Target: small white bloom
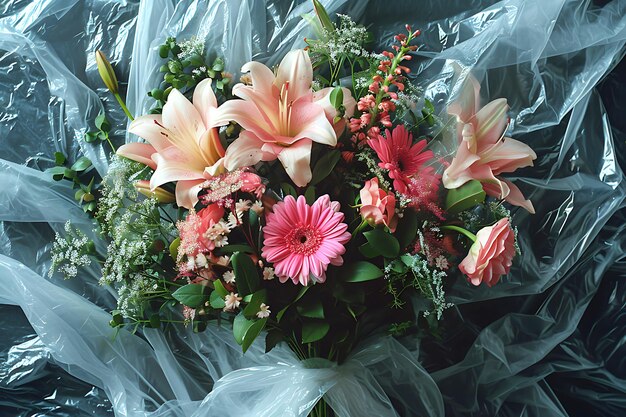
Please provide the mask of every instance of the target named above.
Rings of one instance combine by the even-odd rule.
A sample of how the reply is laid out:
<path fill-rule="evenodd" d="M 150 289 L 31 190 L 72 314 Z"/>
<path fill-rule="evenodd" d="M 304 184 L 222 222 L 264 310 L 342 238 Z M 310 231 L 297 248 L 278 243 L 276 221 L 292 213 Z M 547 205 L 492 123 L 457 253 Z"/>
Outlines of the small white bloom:
<path fill-rule="evenodd" d="M 196 255 L 195 262 L 196 267 L 199 268 L 203 268 L 207 266 L 208 265 L 208 261 L 206 257 L 203 253 L 198 253 L 200 254 Z"/>
<path fill-rule="evenodd" d="M 224 256 L 219 257 L 216 263 L 221 266 L 226 266 L 230 263 L 230 259 L 228 256 L 224 255 Z"/>
<path fill-rule="evenodd" d="M 239 213 L 243 213 L 248 211 L 252 205 L 252 203 L 250 200 L 246 200 L 240 199 L 236 204 L 236 211 L 239 216 Z"/>
<path fill-rule="evenodd" d="M 188 271 L 192 271 L 195 270 L 196 266 L 195 261 L 193 257 L 190 257 L 187 262 L 187 263 L 186 267 Z"/>
<path fill-rule="evenodd" d="M 260 216 L 263 214 L 264 208 L 262 204 L 262 202 L 257 200 L 257 201 L 254 202 L 250 208 L 258 215 Z"/>
<path fill-rule="evenodd" d="M 223 278 L 226 283 L 231 284 L 235 282 L 235 276 L 234 272 L 230 271 L 228 271 L 223 274 Z"/>
<path fill-rule="evenodd" d="M 243 298 L 238 296 L 238 293 L 232 293 L 232 291 L 229 295 L 225 296 L 225 306 L 223 310 L 226 312 L 231 312 L 238 308 L 240 306 L 240 302 Z"/>
<path fill-rule="evenodd" d="M 257 317 L 261 319 L 269 317 L 271 313 L 271 311 L 268 306 L 264 303 L 263 302 L 260 306 L 259 310 L 256 314 Z"/>
<path fill-rule="evenodd" d="M 263 279 L 266 280 L 270 280 L 274 279 L 275 275 L 274 268 L 270 267 L 265 267 L 263 271 Z"/>

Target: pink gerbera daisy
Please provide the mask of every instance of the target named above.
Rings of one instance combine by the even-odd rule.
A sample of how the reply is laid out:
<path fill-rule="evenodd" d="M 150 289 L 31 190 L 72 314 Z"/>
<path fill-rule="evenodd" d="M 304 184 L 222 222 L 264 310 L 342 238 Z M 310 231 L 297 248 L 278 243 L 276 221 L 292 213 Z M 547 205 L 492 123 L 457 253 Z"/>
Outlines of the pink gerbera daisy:
<path fill-rule="evenodd" d="M 417 173 L 422 164 L 434 156 L 433 152 L 429 150 L 422 152 L 427 144 L 427 140 L 422 140 L 412 145 L 413 138 L 403 125 L 399 125 L 392 131 L 386 130 L 386 138 L 378 134 L 378 138 L 368 140 L 368 144 L 375 150 L 380 160 L 379 166 L 384 169 L 388 169 L 390 178 L 394 180 L 393 185 L 396 191 L 402 193 L 406 192 L 407 184 L 410 177 Z"/>
<path fill-rule="evenodd" d="M 276 203 L 273 207 L 273 213 L 267 213 L 267 223 L 264 229 L 264 246 L 261 254 L 267 261 L 273 263 L 276 275 L 283 284 L 290 278 L 296 284 L 308 285 L 310 279 L 319 282 L 324 282 L 326 278 L 326 271 L 329 264 L 339 266 L 343 264 L 342 256 L 345 252 L 344 244 L 352 237 L 347 230 L 347 224 L 343 223 L 344 214 L 339 211 L 339 202 L 331 202 L 328 195 L 323 195 L 310 207 L 303 196 L 299 196 L 297 200 L 293 196 L 288 196 L 281 202 Z"/>

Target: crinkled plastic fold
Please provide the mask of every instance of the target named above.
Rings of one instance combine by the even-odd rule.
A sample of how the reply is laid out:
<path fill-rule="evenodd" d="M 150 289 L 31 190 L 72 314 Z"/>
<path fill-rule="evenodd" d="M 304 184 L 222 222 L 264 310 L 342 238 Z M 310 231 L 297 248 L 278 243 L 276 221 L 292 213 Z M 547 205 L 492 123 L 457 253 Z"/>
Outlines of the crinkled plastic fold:
<path fill-rule="evenodd" d="M 0 414 L 26 416 L 36 410 L 70 416 L 305 416 L 322 395 L 340 416 L 614 416 L 626 414 L 626 376 L 623 309 L 626 304 L 624 254 L 624 181 L 619 159 L 624 155 L 623 100 L 624 87 L 611 72 L 624 55 L 626 39 L 626 1 L 537 0 L 473 1 L 322 1 L 330 13 L 343 12 L 369 27 L 380 51 L 406 23 L 422 30 L 419 50 L 411 64 L 411 79 L 444 117 L 445 106 L 471 73 L 480 82 L 482 103 L 501 97 L 509 99 L 511 121 L 508 135 L 529 144 L 539 155 L 534 166 L 509 176 L 535 204 L 537 215 L 514 210 L 514 222 L 518 227 L 521 252 L 510 275 L 494 288 L 472 287 L 460 277 L 449 284 L 448 297 L 458 306 L 446 312 L 439 337 L 414 335 L 397 340 L 383 336 L 365 341 L 341 367 L 323 360 L 300 363 L 284 345 L 265 355 L 259 342 L 243 355 L 227 329 L 212 327 L 200 335 L 181 327 L 144 331 L 139 335 L 110 328 L 108 311 L 115 307 L 115 291 L 98 285 L 99 271 L 94 267 L 72 281 L 48 277 L 50 243 L 67 219 L 96 239 L 70 188 L 43 173 L 55 151 L 90 157 L 101 174 L 107 171 L 106 149 L 80 140 L 102 108 L 112 115 L 115 139 L 122 141 L 127 121 L 99 80 L 93 52 L 101 48 L 114 64 L 130 109 L 140 115 L 152 106 L 145 93 L 158 84 L 160 62 L 156 50 L 167 36 L 203 38 L 210 53 L 225 57 L 227 69 L 237 77 L 242 64 L 254 58 L 274 66 L 289 49 L 304 46 L 303 37 L 311 35 L 302 14 L 312 12 L 310 1 L 249 0 L 57 1 L 5 1 L 0 7 L 0 299 L 0 344 Z M 444 128 L 440 137 L 451 140 Z"/>

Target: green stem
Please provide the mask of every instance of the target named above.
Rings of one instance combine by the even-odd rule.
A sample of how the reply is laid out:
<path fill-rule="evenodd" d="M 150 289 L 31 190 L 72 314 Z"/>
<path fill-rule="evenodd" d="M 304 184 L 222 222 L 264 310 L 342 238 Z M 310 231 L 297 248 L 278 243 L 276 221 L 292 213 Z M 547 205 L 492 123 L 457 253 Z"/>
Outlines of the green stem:
<path fill-rule="evenodd" d="M 358 232 L 359 232 L 368 224 L 366 220 L 363 220 L 359 225 L 353 232 L 352 234 L 352 238 L 354 238 Z"/>
<path fill-rule="evenodd" d="M 134 118 L 126 106 L 119 93 L 114 93 L 114 95 L 121 107 L 124 112 L 128 118 L 132 121 L 134 120 Z"/>
<path fill-rule="evenodd" d="M 116 149 L 112 143 L 109 137 L 108 132 L 106 132 L 106 139 L 108 143 L 111 148 L 113 153 L 116 153 Z"/>
<path fill-rule="evenodd" d="M 476 242 L 477 238 L 476 235 L 465 229 L 458 226 L 450 225 L 445 225 L 440 227 L 440 229 L 446 230 L 450 230 L 458 232 L 462 234 L 474 242 Z"/>

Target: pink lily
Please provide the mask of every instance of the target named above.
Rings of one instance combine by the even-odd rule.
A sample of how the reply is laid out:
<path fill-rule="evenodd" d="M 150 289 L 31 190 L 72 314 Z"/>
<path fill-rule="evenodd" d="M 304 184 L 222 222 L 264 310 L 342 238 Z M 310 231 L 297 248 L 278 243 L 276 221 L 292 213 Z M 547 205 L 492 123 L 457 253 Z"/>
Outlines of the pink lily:
<path fill-rule="evenodd" d="M 489 103 L 481 109 L 479 105 L 479 84 L 471 75 L 464 85 L 459 99 L 448 107 L 448 113 L 457 116 L 459 145 L 456 154 L 449 167 L 444 171 L 442 180 L 445 188 L 454 189 L 473 179 L 480 181 L 486 193 L 505 200 L 514 205 L 523 207 L 531 213 L 535 212 L 531 201 L 524 198 L 518 187 L 508 180 L 496 177 L 503 173 L 512 172 L 519 168 L 533 165 L 536 154 L 529 146 L 519 141 L 504 136 L 508 121 L 507 113 L 509 109 L 506 99 L 500 98 Z"/>
<path fill-rule="evenodd" d="M 253 85 L 236 84 L 233 88 L 233 94 L 243 99 L 228 101 L 215 110 L 214 121 L 219 124 L 226 124 L 231 121 L 235 121 L 245 129 L 226 151 L 224 165 L 229 170 L 253 165 L 261 161 L 280 160 L 287 173 L 297 186 L 303 187 L 309 183 L 312 177 L 310 162 L 312 142 L 333 146 L 337 144 L 337 137 L 329 118 L 335 114 L 326 114 L 329 90 L 314 95 L 311 88 L 313 77 L 312 65 L 308 53 L 303 50 L 295 50 L 288 53 L 280 64 L 276 75 L 266 66 L 257 62 L 249 62 L 242 67 L 242 72 L 249 72 Z M 349 90 L 344 89 L 344 105 L 351 106 Z"/>
<path fill-rule="evenodd" d="M 139 117 L 131 123 L 128 131 L 146 139 L 149 143 L 129 143 L 119 148 L 117 154 L 148 165 L 155 170 L 150 181 L 150 188 L 154 191 L 158 186 L 170 182 L 176 182 L 176 201 L 179 206 L 192 209 L 198 201 L 197 195 L 204 181 L 224 171 L 223 164 L 224 150 L 221 144 L 216 126 L 210 118 L 211 111 L 217 107 L 217 102 L 211 87 L 212 79 L 207 79 L 198 84 L 193 96 L 193 104 L 176 89 L 172 90 L 164 107 L 162 115 L 147 115 Z"/>

